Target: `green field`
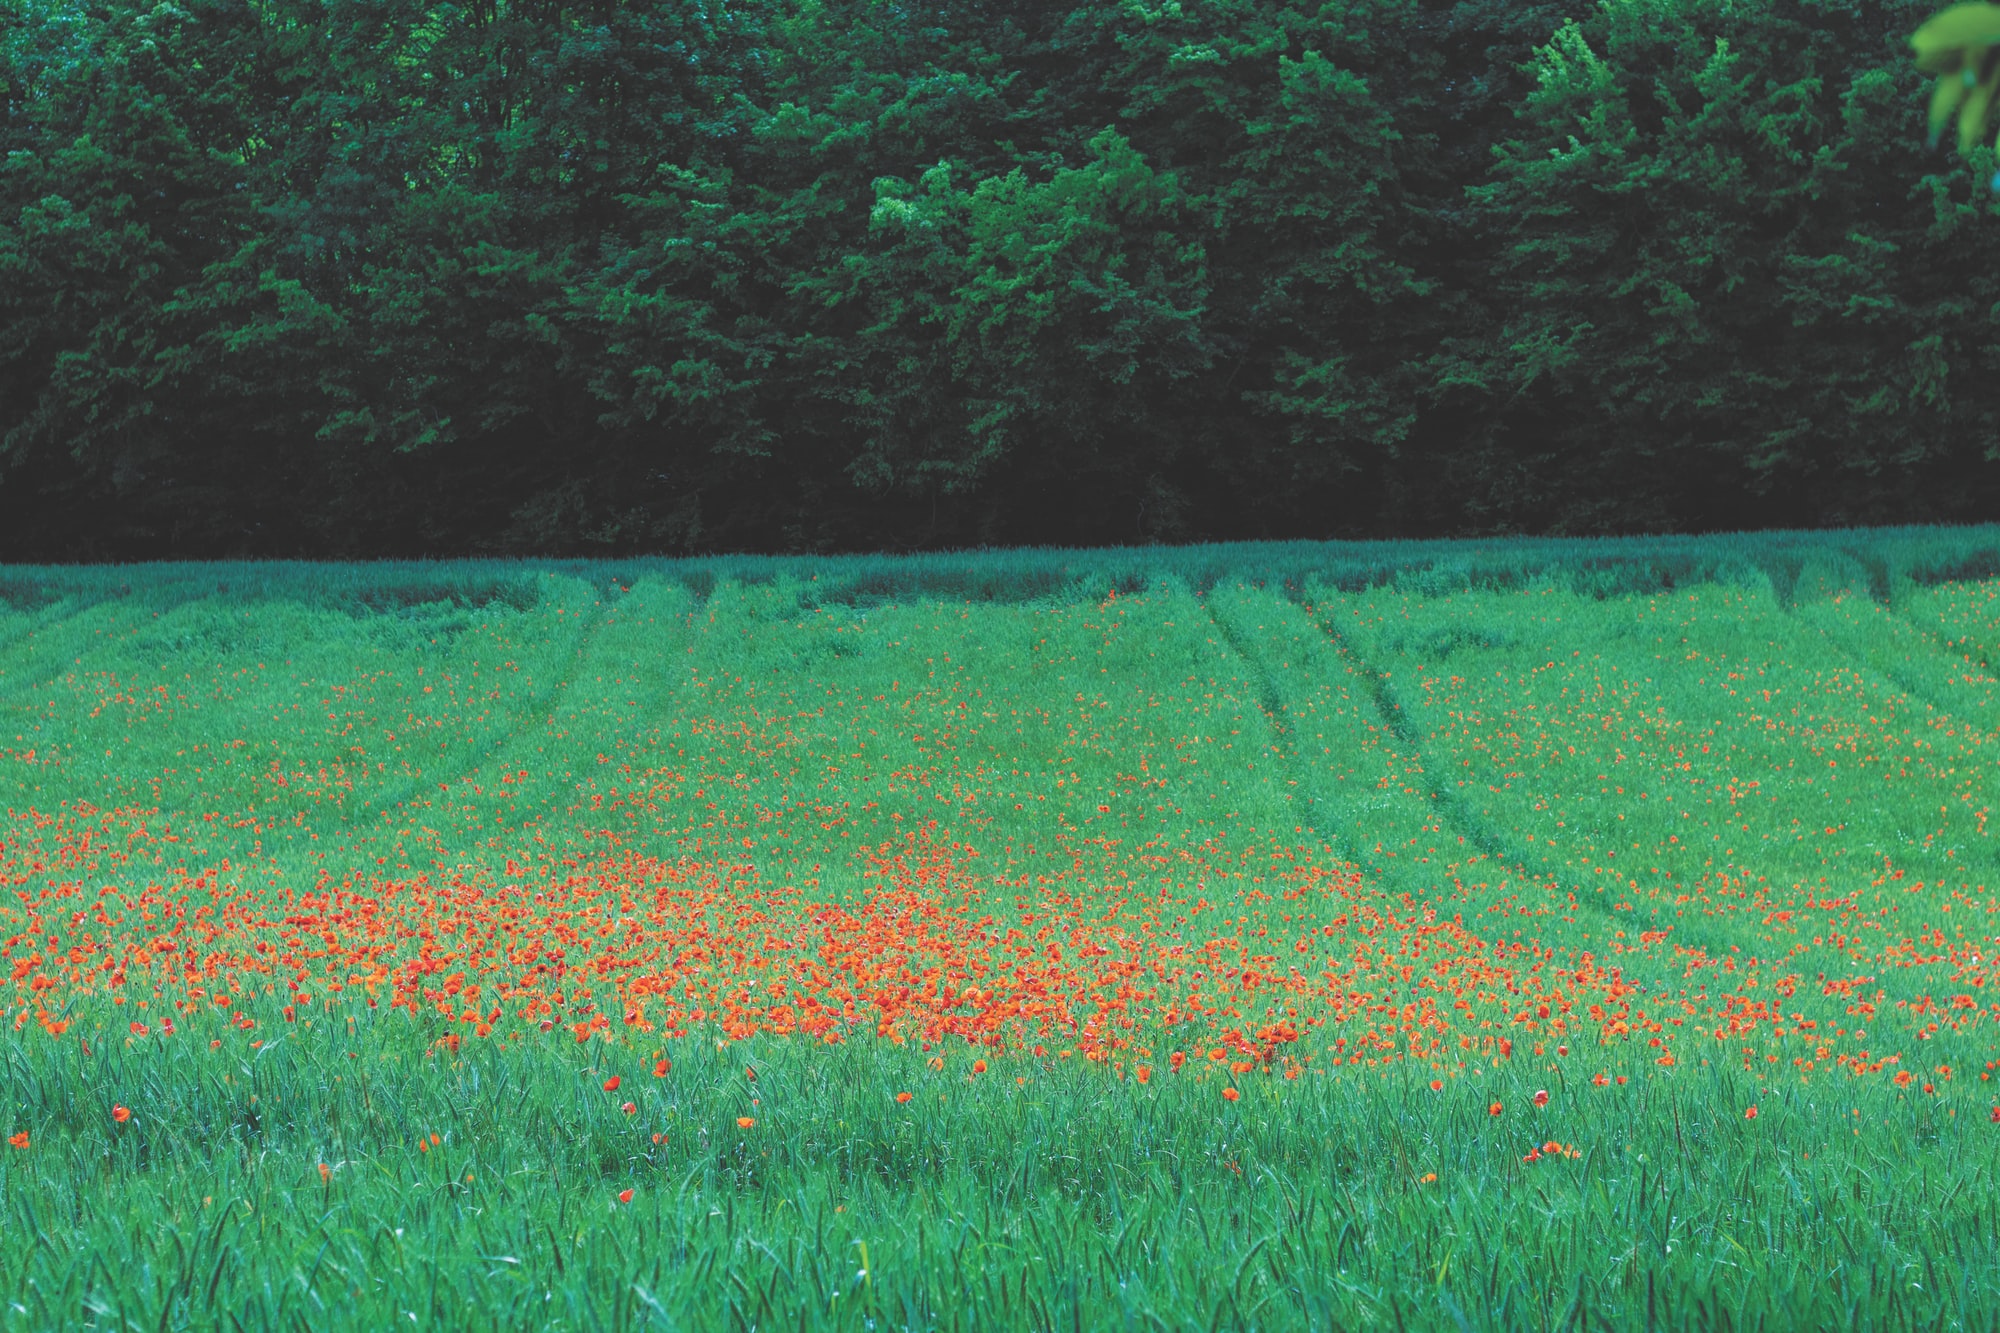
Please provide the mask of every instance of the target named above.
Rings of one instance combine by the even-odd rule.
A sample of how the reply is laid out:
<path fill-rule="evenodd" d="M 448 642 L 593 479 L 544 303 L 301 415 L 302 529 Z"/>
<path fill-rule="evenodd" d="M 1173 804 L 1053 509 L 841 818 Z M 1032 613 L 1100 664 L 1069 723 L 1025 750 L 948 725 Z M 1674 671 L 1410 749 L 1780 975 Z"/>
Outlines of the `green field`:
<path fill-rule="evenodd" d="M 1994 1088 L 2000 846 L 1987 832 L 2000 772 L 2000 530 L 1980 528 L 1641 540 L 1299 545 L 798 560 L 0 568 L 1 999 L 0 1328 L 1577 1328 L 2000 1328 L 2000 1095 Z"/>

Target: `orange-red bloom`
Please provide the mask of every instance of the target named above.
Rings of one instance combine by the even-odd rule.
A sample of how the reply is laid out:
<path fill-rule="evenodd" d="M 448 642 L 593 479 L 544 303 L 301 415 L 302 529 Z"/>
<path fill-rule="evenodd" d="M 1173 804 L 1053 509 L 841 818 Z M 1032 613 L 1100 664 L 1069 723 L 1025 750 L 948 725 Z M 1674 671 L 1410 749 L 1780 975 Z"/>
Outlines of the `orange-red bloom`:
<path fill-rule="evenodd" d="M 130 1109 L 120 1104 L 113 1104 L 112 1113 L 113 1120 L 121 1124 L 128 1122 L 132 1114 Z"/>
<path fill-rule="evenodd" d="M 629 1204 L 635 1195 L 633 1189 L 627 1188 L 619 1193 L 617 1197 L 620 1204 Z"/>
<path fill-rule="evenodd" d="M 1759 1113 L 1757 1107 L 1753 1105 L 1747 1108 L 1745 1112 L 1745 1120 L 1753 1120 L 1757 1118 Z"/>
<path fill-rule="evenodd" d="M 11 1147 L 17 1150 L 26 1150 L 30 1144 L 30 1137 L 27 1131 L 20 1131 L 10 1136 L 7 1141 Z M 1996 1120 L 2000 1120 L 2000 1108 L 1996 1108 Z"/>
<path fill-rule="evenodd" d="M 753 1127 L 756 1123 L 755 1119 L 751 1117 L 746 1116 L 737 1118 L 737 1126 L 741 1129 L 748 1129 Z"/>
<path fill-rule="evenodd" d="M 913 1094 L 907 1091 L 903 1091 L 896 1094 L 895 1100 L 899 1103 L 907 1103 L 912 1100 Z"/>
<path fill-rule="evenodd" d="M 1233 1102 L 1240 1099 L 1240 1094 L 1238 1090 L 1233 1087 L 1225 1087 L 1222 1091 L 1223 1097 L 1227 1100 Z"/>
<path fill-rule="evenodd" d="M 1532 1100 L 1533 1104 L 1538 1107 L 1544 1107 L 1548 1104 L 1550 1097 L 1549 1091 L 1545 1090 L 1539 1090 L 1533 1095 Z"/>
<path fill-rule="evenodd" d="M 1137 1081 L 1142 1084 L 1149 1083 L 1151 1072 L 1151 1067 L 1143 1064 L 1136 1066 L 1134 1071 Z"/>
<path fill-rule="evenodd" d="M 603 1084 L 603 1089 L 607 1092 L 614 1092 L 618 1090 L 621 1084 L 620 1076 L 614 1075 L 605 1080 Z"/>
<path fill-rule="evenodd" d="M 1502 1102 L 1495 1101 L 1490 1104 L 1488 1110 L 1489 1116 L 1498 1117 L 1502 1114 L 1503 1110 Z"/>

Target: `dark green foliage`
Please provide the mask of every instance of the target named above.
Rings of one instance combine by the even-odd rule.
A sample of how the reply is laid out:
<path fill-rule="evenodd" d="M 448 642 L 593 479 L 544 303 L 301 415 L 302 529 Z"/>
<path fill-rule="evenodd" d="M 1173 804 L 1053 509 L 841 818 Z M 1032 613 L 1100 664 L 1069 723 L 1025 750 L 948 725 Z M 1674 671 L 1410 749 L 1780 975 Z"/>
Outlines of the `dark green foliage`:
<path fill-rule="evenodd" d="M 0 558 L 858 549 L 1031 542 L 1669 530 L 1976 519 L 1992 514 L 1999 401 L 1983 324 L 2000 298 L 1985 169 L 1922 150 L 1922 84 L 1903 47 L 1925 7 L 1661 0 L 1631 5 L 1196 0 L 1025 8 L 964 3 L 475 0 L 427 7 L 410 0 L 23 0 L 0 14 Z"/>
<path fill-rule="evenodd" d="M 1463 347 L 1486 384 L 1507 394 L 1488 436 L 1535 500 L 1516 511 L 1527 526 L 1606 530 L 1781 518 L 1860 522 L 1923 511 L 1967 514 L 1953 486 L 1970 483 L 1986 499 L 1995 404 L 1977 390 L 1987 371 L 1981 326 L 1992 217 L 1973 174 L 1952 161 L 1921 162 L 1914 149 L 1912 83 L 1902 46 L 1922 10 L 1785 3 L 1752 12 L 1717 3 L 1615 6 L 1564 27 L 1538 55 L 1535 87 L 1489 181 L 1470 193 L 1494 231 L 1506 237 L 1489 290 L 1503 314 Z"/>

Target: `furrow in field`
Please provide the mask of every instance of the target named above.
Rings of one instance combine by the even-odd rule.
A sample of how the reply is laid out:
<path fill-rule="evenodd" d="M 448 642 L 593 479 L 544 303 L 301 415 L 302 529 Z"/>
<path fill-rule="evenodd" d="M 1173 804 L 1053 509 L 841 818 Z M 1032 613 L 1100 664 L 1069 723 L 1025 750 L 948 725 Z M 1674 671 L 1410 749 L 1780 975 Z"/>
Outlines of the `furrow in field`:
<path fill-rule="evenodd" d="M 1963 655 L 1988 673 L 2000 672 L 2000 582 L 1954 582 L 1909 590 L 1900 602 L 1899 614 L 1938 642 L 1948 655 Z"/>
<path fill-rule="evenodd" d="M 27 618 L 0 648 L 0 706 L 18 705 L 23 697 L 41 692 L 64 680 L 100 675 L 113 669 L 106 657 L 116 659 L 129 653 L 135 645 L 156 643 L 162 619 L 168 619 L 168 629 L 187 618 L 186 606 L 158 614 L 145 604 L 121 600 L 80 605 L 65 601 Z"/>
<path fill-rule="evenodd" d="M 1993 745 L 1990 735 L 1860 674 L 1819 636 L 1806 637 L 1771 599 L 1714 587 L 1601 604 L 1560 592 L 1416 599 L 1390 592 L 1362 595 L 1348 609 L 1392 663 L 1409 711 L 1480 817 L 1513 830 L 1560 880 L 1618 913 L 1633 913 L 1711 960 L 1737 943 L 1770 954 L 1827 944 L 1853 963 L 1896 962 L 1918 938 L 1974 956 L 1979 918 L 1951 910 L 1958 898 L 1980 891 L 1988 762 L 1969 762 Z M 1721 931 L 1726 917 L 1753 929 Z"/>
<path fill-rule="evenodd" d="M 64 598 L 31 610 L 20 610 L 0 605 L 0 698 L 12 688 L 10 657 L 22 644 L 85 611 L 89 604 L 80 602 L 73 598 Z"/>
<path fill-rule="evenodd" d="M 1853 596 L 1793 605 L 1790 612 L 1799 622 L 1820 634 L 1844 656 L 1912 698 L 1944 715 L 1960 718 L 1989 732 L 2000 732 L 2000 681 L 1982 661 L 1962 648 L 1948 647 L 1942 634 L 1922 628 L 1875 601 Z"/>
<path fill-rule="evenodd" d="M 10 765 L 9 802 L 49 810 L 69 800 L 150 810 L 198 845 L 238 842 L 238 856 L 277 858 L 304 872 L 351 856 L 357 864 L 404 864 L 437 834 L 418 827 L 405 805 L 439 786 L 440 764 L 456 776 L 490 762 L 507 747 L 509 734 L 549 716 L 599 618 L 597 589 L 551 575 L 534 606 L 418 604 L 360 615 L 297 602 L 265 602 L 251 616 L 240 602 L 186 602 L 156 619 L 118 613 L 71 649 L 84 667 L 56 678 L 30 697 L 45 754 L 60 761 Z"/>
<path fill-rule="evenodd" d="M 1258 677 L 1265 709 L 1278 731 L 1300 799 L 1312 813 L 1311 825 L 1343 855 L 1390 889 L 1433 898 L 1450 877 L 1479 858 L 1464 851 L 1465 838 L 1439 806 L 1425 776 L 1421 752 L 1382 715 L 1378 680 L 1334 645 L 1303 611 L 1287 599 L 1265 590 L 1217 585 L 1206 601 L 1220 631 Z"/>
<path fill-rule="evenodd" d="M 1467 800 L 1458 785 L 1449 785 L 1438 775 L 1446 757 L 1407 698 L 1398 678 L 1400 641 L 1374 633 L 1378 627 L 1365 615 L 1352 614 L 1341 595 L 1321 593 L 1314 598 L 1310 612 L 1313 623 L 1344 658 L 1355 665 L 1384 724 L 1430 776 L 1423 781 L 1421 792 L 1437 813 L 1439 826 L 1453 830 L 1478 852 L 1462 866 L 1454 866 L 1453 882 L 1460 892 L 1478 890 L 1483 898 L 1508 887 L 1508 876 L 1525 877 L 1541 884 L 1559 877 L 1550 865 L 1479 807 Z"/>
<path fill-rule="evenodd" d="M 467 761 L 446 785 L 413 795 L 408 804 L 439 824 L 436 832 L 461 851 L 474 847 L 498 848 L 503 840 L 548 827 L 558 833 L 594 811 L 607 814 L 602 823 L 646 850 L 661 850 L 649 836 L 659 830 L 639 821 L 642 814 L 658 812 L 660 800 L 680 785 L 677 776 L 645 761 L 640 740 L 654 733 L 661 718 L 676 712 L 674 700 L 688 682 L 689 620 L 695 609 L 694 597 L 679 583 L 643 579 L 594 619 L 574 641 L 574 665 L 555 686 L 524 707 L 509 730 Z"/>
<path fill-rule="evenodd" d="M 1247 636 L 1238 615 L 1244 611 L 1238 603 L 1253 595 L 1244 589 L 1228 590 L 1218 586 L 1203 600 L 1210 619 L 1225 644 L 1249 673 L 1248 678 L 1272 734 L 1270 748 L 1292 774 L 1287 780 L 1291 800 L 1301 814 L 1303 830 L 1330 840 L 1339 823 L 1338 816 L 1328 807 L 1315 785 L 1302 779 L 1292 722 L 1277 673 L 1290 665 L 1274 666 L 1269 654 Z M 1344 843 L 1337 849 L 1359 865 L 1358 848 Z"/>
<path fill-rule="evenodd" d="M 682 794 L 647 817 L 693 851 L 730 847 L 761 862 L 769 855 L 858 892 L 863 851 L 935 822 L 943 835 L 1007 851 L 995 874 L 1074 877 L 1080 853 L 1120 860 L 1129 874 L 1136 848 L 1157 848 L 1146 864 L 1181 864 L 1168 849 L 1251 832 L 1293 841 L 1300 821 L 1251 681 L 1194 595 L 1166 584 L 1145 595 L 1059 608 L 939 602 L 857 608 L 802 602 L 799 588 L 723 583 L 688 625 L 679 681 L 631 743 L 599 744 L 583 718 L 572 745 L 601 751 L 638 774 L 670 775 Z M 632 818 L 628 799 L 613 827 Z"/>
<path fill-rule="evenodd" d="M 471 778 L 496 761 L 507 750 L 546 727 L 559 710 L 585 666 L 594 642 L 604 629 L 608 612 L 595 602 L 590 610 L 575 614 L 565 614 L 562 626 L 538 647 L 544 676 L 530 691 L 515 699 L 511 714 L 460 753 L 451 754 L 452 770 L 441 781 L 452 786 Z M 385 808 L 404 803 L 385 793 L 378 803 Z"/>

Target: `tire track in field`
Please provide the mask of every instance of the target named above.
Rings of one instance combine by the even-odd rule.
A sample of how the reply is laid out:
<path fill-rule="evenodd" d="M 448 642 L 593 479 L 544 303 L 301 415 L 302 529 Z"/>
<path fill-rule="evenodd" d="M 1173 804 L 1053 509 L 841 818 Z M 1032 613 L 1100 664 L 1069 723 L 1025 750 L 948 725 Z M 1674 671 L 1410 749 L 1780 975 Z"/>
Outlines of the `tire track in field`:
<path fill-rule="evenodd" d="M 1888 621 L 1889 645 L 1870 643 L 1868 626 L 1855 624 L 1839 607 L 1817 603 L 1786 613 L 1804 627 L 1818 632 L 1837 656 L 1877 689 L 1885 684 L 1933 712 L 1932 727 L 1942 720 L 1990 738 L 2000 737 L 2000 675 L 1987 666 L 1986 653 L 1965 651 L 1975 645 L 1969 640 L 1951 641 L 1938 629 L 1915 622 L 1885 606 L 1879 613 Z M 1864 845 L 1872 852 L 1895 847 L 1908 864 L 1922 864 L 1921 829 L 1891 824 L 1875 841 Z M 1978 854 L 1987 865 L 2000 864 L 2000 848 L 1976 834 L 1970 841 L 1947 842 L 1945 847 Z M 1982 697 L 1974 673 L 1981 673 L 1987 689 Z M 1935 679 L 1924 680 L 1924 664 Z"/>
<path fill-rule="evenodd" d="M 1845 622 L 1837 611 L 1815 609 L 1819 604 L 1787 609 L 1786 615 L 1803 628 L 1818 633 L 1838 657 L 1942 715 L 1971 723 L 1990 732 L 2000 730 L 2000 701 L 1979 699 L 1967 693 L 1951 694 L 1951 680 L 1927 681 L 1910 666 L 1910 657 L 1866 643 L 1866 630 Z M 1892 633 L 1899 639 L 1916 641 L 1911 650 L 1936 658 L 1939 671 L 1948 673 L 1970 661 L 2000 686 L 2000 679 L 1982 653 L 1953 653 L 1953 646 L 1941 636 L 1885 607 L 1883 614 L 1892 622 Z"/>
<path fill-rule="evenodd" d="M 66 600 L 55 603 L 30 617 L 18 629 L 0 641 L 0 704 L 10 703 L 22 696 L 36 693 L 61 680 L 66 669 L 75 667 L 74 655 L 64 656 L 66 650 L 53 645 L 34 645 L 29 641 L 40 635 L 59 629 L 101 607 L 101 602 L 81 604 Z M 13 675 L 5 656 L 20 650 L 24 659 L 20 664 L 27 674 Z"/>
<path fill-rule="evenodd" d="M 1206 608 L 1228 644 L 1247 663 L 1290 765 L 1293 800 L 1311 810 L 1316 834 L 1378 883 L 1418 897 L 1433 898 L 1449 881 L 1446 846 L 1473 842 L 1438 807 L 1427 788 L 1421 746 L 1408 745 L 1408 736 L 1378 722 L 1381 710 L 1356 664 L 1333 655 L 1322 631 L 1294 601 L 1267 592 L 1268 606 L 1255 605 L 1256 592 L 1213 592 Z M 1245 618 L 1254 614 L 1277 619 L 1265 637 L 1254 634 Z M 1329 757 L 1316 764 L 1308 751 L 1314 725 Z M 1349 676 L 1364 686 L 1358 699 L 1340 687 Z"/>
<path fill-rule="evenodd" d="M 1200 604 L 1228 648 L 1244 666 L 1272 732 L 1274 749 L 1295 791 L 1287 796 L 1295 808 L 1300 804 L 1296 792 L 1303 792 L 1305 809 L 1302 822 L 1309 833 L 1333 846 L 1342 856 L 1358 865 L 1367 865 L 1344 831 L 1339 810 L 1329 811 L 1317 787 L 1303 767 L 1293 742 L 1290 720 L 1272 670 L 1238 629 L 1212 605 L 1211 596 L 1198 596 Z"/>
<path fill-rule="evenodd" d="M 95 603 L 79 604 L 72 599 L 67 598 L 46 604 L 37 610 L 22 613 L 18 625 L 0 632 L 0 657 L 13 650 L 16 645 L 46 629 L 81 614 Z"/>
<path fill-rule="evenodd" d="M 1930 618 L 1911 615 L 1907 605 L 1886 602 L 1883 607 L 1888 615 L 1946 655 L 1970 660 L 1984 670 L 2000 678 L 2000 641 L 1989 640 L 1987 627 L 1969 624 L 1953 626 Z"/>
<path fill-rule="evenodd" d="M 437 782 L 451 788 L 471 777 L 516 740 L 538 728 L 547 726 L 573 687 L 590 648 L 606 628 L 617 602 L 602 604 L 573 639 L 570 669 L 528 701 L 515 720 L 475 747 L 468 757 L 459 757 L 451 775 L 445 779 L 418 773 L 405 780 L 398 789 L 388 789 L 359 802 L 353 814 L 333 823 L 335 829 L 345 829 L 367 814 L 379 818 L 401 808 Z"/>
<path fill-rule="evenodd" d="M 1446 830 L 1455 830 L 1471 845 L 1502 868 L 1512 868 L 1519 874 L 1559 884 L 1562 877 L 1535 855 L 1519 847 L 1472 810 L 1459 794 L 1429 780 L 1434 769 L 1425 738 L 1412 726 L 1388 674 L 1373 666 L 1345 634 L 1301 603 L 1300 610 L 1322 632 L 1338 656 L 1354 667 L 1381 723 L 1418 762 L 1424 776 L 1423 794 Z"/>
<path fill-rule="evenodd" d="M 1563 895 L 1546 903 L 1556 913 L 1595 920 L 1610 930 L 1668 929 L 1675 942 L 1721 954 L 1730 943 L 1686 918 L 1665 915 L 1665 907 L 1653 899 L 1638 899 L 1628 911 L 1613 910 L 1603 890 L 1571 881 L 1563 869 L 1524 849 L 1469 807 L 1464 797 L 1433 782 L 1430 749 L 1402 705 L 1388 674 L 1375 668 L 1352 641 L 1294 599 L 1287 603 L 1354 674 L 1374 722 L 1394 738 L 1398 749 L 1385 758 L 1396 764 L 1414 763 L 1422 780 L 1407 790 L 1426 815 L 1425 828 L 1442 844 L 1458 838 L 1490 864 L 1489 886 L 1509 874 L 1520 877 L 1523 888 Z M 1232 650 L 1250 666 L 1266 712 L 1273 713 L 1274 730 L 1284 737 L 1293 772 L 1319 818 L 1318 834 L 1382 888 L 1434 903 L 1454 892 L 1453 874 L 1442 865 L 1390 859 L 1373 853 L 1361 814 L 1349 808 L 1330 810 L 1295 738 L 1299 732 L 1283 703 L 1284 689 L 1269 659 L 1269 648 L 1204 601 L 1207 610 Z"/>
<path fill-rule="evenodd" d="M 1468 842 L 1504 868 L 1511 866 L 1522 878 L 1568 895 L 1575 903 L 1561 905 L 1577 914 L 1588 913 L 1605 923 L 1628 931 L 1635 926 L 1670 932 L 1674 943 L 1700 949 L 1716 957 L 1726 954 L 1733 941 L 1699 918 L 1671 914 L 1672 903 L 1650 895 L 1628 898 L 1629 908 L 1613 909 L 1611 893 L 1596 885 L 1572 880 L 1562 867 L 1521 846 L 1469 806 L 1457 792 L 1432 788 L 1427 794 L 1443 819 L 1463 832 Z M 1306 614 L 1365 680 L 1380 717 L 1393 734 L 1427 765 L 1428 754 L 1421 736 L 1411 723 L 1388 674 L 1369 665 L 1363 653 L 1344 634 L 1313 611 Z"/>

